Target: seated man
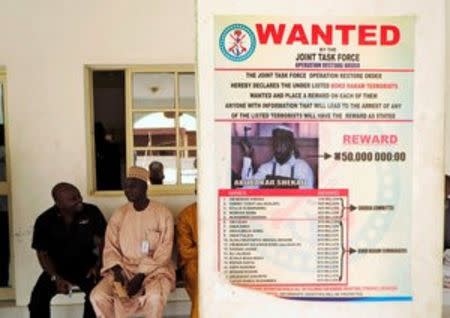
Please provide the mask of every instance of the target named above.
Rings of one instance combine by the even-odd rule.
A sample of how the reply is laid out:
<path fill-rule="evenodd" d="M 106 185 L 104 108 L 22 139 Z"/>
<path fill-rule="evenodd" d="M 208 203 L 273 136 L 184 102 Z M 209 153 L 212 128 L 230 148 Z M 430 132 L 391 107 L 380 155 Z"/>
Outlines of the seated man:
<path fill-rule="evenodd" d="M 98 208 L 93 205 L 83 203 L 79 190 L 70 183 L 60 183 L 54 186 L 52 193 L 55 205 L 41 214 L 36 221 L 34 228 L 32 246 L 36 250 L 40 264 L 44 271 L 40 276 L 32 292 L 29 308 L 31 318 L 41 318 L 50 317 L 50 301 L 58 293 L 70 294 L 73 285 L 79 286 L 86 294 L 83 317 L 96 317 L 89 300 L 89 295 L 96 282 L 99 271 L 103 241 L 106 225 L 106 221 Z"/>
<path fill-rule="evenodd" d="M 191 318 L 198 318 L 198 243 L 197 220 L 197 204 L 193 203 L 185 208 L 178 216 L 178 220 L 176 225 L 178 250 L 179 252 L 183 274 L 183 277 L 186 283 L 186 289 L 192 302 L 191 313 Z"/>
<path fill-rule="evenodd" d="M 245 188 L 314 188 L 314 174 L 307 162 L 299 158 L 298 153 L 298 149 L 296 148 L 294 135 L 291 129 L 287 126 L 279 125 L 272 130 L 272 142 L 273 158 L 269 161 L 261 164 L 256 173 L 254 173 L 252 159 L 254 151 L 253 147 L 245 140 L 241 141 L 241 146 L 243 154 L 243 165 L 241 173 L 241 178 Z"/>
<path fill-rule="evenodd" d="M 161 317 L 170 291 L 175 288 L 175 269 L 171 260 L 174 232 L 174 225 L 172 213 L 160 203 L 148 199 L 147 194 L 148 170 L 138 167 L 131 167 L 125 181 L 124 192 L 129 202 L 118 209 L 111 218 L 107 226 L 102 271 L 103 278 L 91 293 L 91 300 L 98 317 L 125 317 L 135 314 L 139 314 L 154 318 Z"/>

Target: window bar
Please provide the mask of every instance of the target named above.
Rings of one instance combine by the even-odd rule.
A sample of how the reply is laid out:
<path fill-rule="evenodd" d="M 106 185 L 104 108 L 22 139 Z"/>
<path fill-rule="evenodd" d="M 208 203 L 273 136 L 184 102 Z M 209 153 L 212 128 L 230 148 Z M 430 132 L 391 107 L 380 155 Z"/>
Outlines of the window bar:
<path fill-rule="evenodd" d="M 179 150 L 181 145 L 180 138 L 180 114 L 179 107 L 180 109 L 179 92 L 179 74 L 178 72 L 174 72 L 175 86 L 174 84 L 175 94 L 175 120 L 176 140 L 176 144 L 177 148 L 176 155 L 176 164 L 177 180 L 176 184 L 181 186 L 181 167 L 180 152 Z"/>
<path fill-rule="evenodd" d="M 96 146 L 95 141 L 94 104 L 94 94 L 93 79 L 94 69 L 90 68 L 86 70 L 85 77 L 87 87 L 86 91 L 88 95 L 87 96 L 89 107 L 88 113 L 89 119 L 89 142 L 88 140 L 89 148 L 90 164 L 89 167 L 90 171 L 88 172 L 91 176 L 89 184 L 89 191 L 92 193 L 97 190 L 97 180 L 96 157 Z"/>
<path fill-rule="evenodd" d="M 128 145 L 126 148 L 126 172 L 129 167 L 135 164 L 134 158 L 133 129 L 133 109 L 134 105 L 133 104 L 132 78 L 133 74 L 128 68 L 125 71 L 125 106 L 126 112 L 125 117 L 126 117 L 125 121 L 126 131 L 126 145 Z"/>

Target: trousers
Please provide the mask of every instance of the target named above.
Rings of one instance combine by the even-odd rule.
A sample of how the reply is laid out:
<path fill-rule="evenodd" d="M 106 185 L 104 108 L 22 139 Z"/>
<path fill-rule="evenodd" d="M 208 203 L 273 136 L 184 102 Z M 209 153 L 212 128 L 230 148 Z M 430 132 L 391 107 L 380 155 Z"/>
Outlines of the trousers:
<path fill-rule="evenodd" d="M 43 272 L 38 279 L 36 284 L 33 289 L 28 307 L 30 312 L 30 318 L 50 318 L 50 304 L 51 300 L 57 293 L 56 285 L 55 282 L 51 281 L 51 277 L 45 272 Z M 95 286 L 95 283 L 93 279 L 88 279 L 84 277 L 70 279 L 62 277 L 74 285 L 77 285 L 86 294 L 85 298 L 83 318 L 96 318 L 95 313 L 89 299 L 91 291 Z"/>

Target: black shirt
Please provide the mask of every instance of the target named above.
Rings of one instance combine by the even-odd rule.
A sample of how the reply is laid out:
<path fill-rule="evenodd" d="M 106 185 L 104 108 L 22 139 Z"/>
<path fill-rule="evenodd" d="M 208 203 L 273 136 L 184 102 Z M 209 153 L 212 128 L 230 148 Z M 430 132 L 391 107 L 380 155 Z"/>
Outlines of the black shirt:
<path fill-rule="evenodd" d="M 101 255 L 97 255 L 96 248 L 94 241 L 94 235 L 103 238 L 106 230 L 106 221 L 100 210 L 95 205 L 83 203 L 83 210 L 77 214 L 72 224 L 66 225 L 56 206 L 50 208 L 41 214 L 35 222 L 32 243 L 32 248 L 38 251 L 46 251 L 56 267 L 55 269 L 60 276 L 73 277 L 84 275 L 96 262 Z"/>

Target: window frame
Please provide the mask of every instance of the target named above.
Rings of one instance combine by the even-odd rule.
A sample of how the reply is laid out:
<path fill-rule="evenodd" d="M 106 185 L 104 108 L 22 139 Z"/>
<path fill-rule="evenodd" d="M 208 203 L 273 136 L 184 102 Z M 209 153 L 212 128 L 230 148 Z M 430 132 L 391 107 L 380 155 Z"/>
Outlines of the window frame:
<path fill-rule="evenodd" d="M 11 202 L 12 200 L 10 182 L 11 179 L 10 170 L 11 163 L 9 153 L 9 148 L 8 127 L 7 120 L 8 116 L 7 85 L 7 76 L 6 69 L 0 66 L 0 83 L 3 87 L 2 91 L 3 105 L 4 136 L 5 144 L 5 157 L 6 163 L 5 167 L 6 171 L 6 181 L 0 181 L 0 195 L 7 196 L 8 215 L 10 246 L 10 255 L 9 278 L 11 287 L 0 287 L 0 301 L 9 300 L 15 300 L 15 279 L 14 270 L 15 268 L 13 242 L 14 236 L 12 232 L 13 226 L 13 214 L 11 209 L 12 205 Z"/>
<path fill-rule="evenodd" d="M 176 140 L 179 140 L 179 113 L 183 111 L 186 112 L 194 113 L 197 119 L 198 111 L 198 105 L 188 105 L 192 108 L 185 107 L 179 107 L 179 87 L 178 78 L 179 74 L 190 73 L 196 75 L 195 64 L 159 64 L 157 65 L 85 65 L 85 89 L 86 95 L 88 131 L 87 137 L 88 159 L 88 194 L 95 196 L 119 196 L 123 195 L 123 190 L 97 190 L 96 185 L 94 123 L 93 84 L 93 72 L 111 70 L 119 71 L 124 71 L 125 77 L 125 144 L 126 151 L 125 155 L 126 171 L 133 163 L 133 152 L 136 148 L 133 143 L 133 113 L 148 112 L 167 111 L 170 109 L 164 108 L 140 108 L 137 110 L 133 110 L 133 74 L 138 73 L 174 73 L 174 107 L 169 110 L 175 112 L 175 120 Z M 148 193 L 152 196 L 171 195 L 195 195 L 195 184 L 175 184 L 173 185 L 149 185 Z M 181 163 L 179 155 L 180 151 L 196 151 L 198 154 L 198 141 L 195 146 L 185 146 L 176 144 L 176 146 L 164 147 L 164 150 L 176 151 L 176 163 L 177 179 L 181 177 Z M 152 150 L 156 150 L 162 147 L 152 147 Z M 195 87 L 195 100 L 197 95 L 197 91 Z"/>

